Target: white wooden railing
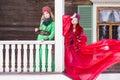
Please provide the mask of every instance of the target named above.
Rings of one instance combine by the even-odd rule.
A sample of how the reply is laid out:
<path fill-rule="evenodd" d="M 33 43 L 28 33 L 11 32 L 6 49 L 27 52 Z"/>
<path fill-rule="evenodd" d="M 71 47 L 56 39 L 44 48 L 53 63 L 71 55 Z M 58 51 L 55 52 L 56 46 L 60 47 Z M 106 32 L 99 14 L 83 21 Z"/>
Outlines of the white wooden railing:
<path fill-rule="evenodd" d="M 0 72 L 50 72 L 54 72 L 54 65 L 55 67 L 54 62 L 55 62 L 54 57 L 54 46 L 55 42 L 53 41 L 43 41 L 45 42 L 37 41 L 32 41 L 28 40 L 30 41 L 0 41 Z M 40 45 L 42 45 L 42 54 L 41 58 L 42 62 L 41 64 L 39 58 L 40 60 L 39 53 Z M 46 44 L 48 47 L 48 57 L 44 57 L 47 55 L 45 54 Z M 41 71 L 40 70 L 40 63 L 42 66 Z M 48 58 L 48 61 L 45 60 Z M 36 70 L 35 68 L 36 65 Z M 49 63 L 46 63 L 47 62 Z M 47 66 L 49 67 L 46 67 Z"/>

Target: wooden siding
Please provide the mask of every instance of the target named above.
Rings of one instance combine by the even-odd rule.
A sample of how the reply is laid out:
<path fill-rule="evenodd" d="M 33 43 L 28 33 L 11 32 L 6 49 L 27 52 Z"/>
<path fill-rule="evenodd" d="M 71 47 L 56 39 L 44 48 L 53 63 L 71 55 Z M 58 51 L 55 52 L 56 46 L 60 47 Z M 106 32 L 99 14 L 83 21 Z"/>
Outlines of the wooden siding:
<path fill-rule="evenodd" d="M 50 6 L 52 9 L 53 12 L 54 10 L 54 0 L 1 0 L 0 3 L 0 40 L 36 40 L 37 35 L 38 34 L 34 32 L 34 28 L 37 27 L 39 27 L 40 18 L 42 13 L 41 12 L 41 8 L 46 5 Z M 91 4 L 89 0 L 65 0 L 65 13 L 68 14 L 74 14 L 72 13 L 77 12 L 77 7 L 78 5 Z"/>
<path fill-rule="evenodd" d="M 53 10 L 54 5 L 52 4 L 54 4 L 52 0 L 48 3 L 44 0 L 44 2 L 41 0 L 16 0 L 18 1 L 14 0 L 1 0 L 0 5 L 0 40 L 35 40 L 37 36 L 37 33 L 34 32 L 34 28 L 37 27 L 39 27 L 40 18 L 42 13 L 41 12 L 41 8 L 44 6 L 49 4 L 49 5 Z"/>

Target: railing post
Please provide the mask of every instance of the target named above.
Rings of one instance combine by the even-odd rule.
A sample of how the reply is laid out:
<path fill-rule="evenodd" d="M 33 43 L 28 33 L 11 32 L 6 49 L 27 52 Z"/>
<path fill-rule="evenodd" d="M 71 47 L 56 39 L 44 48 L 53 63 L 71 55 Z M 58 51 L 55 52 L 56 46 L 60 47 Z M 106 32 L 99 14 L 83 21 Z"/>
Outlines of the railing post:
<path fill-rule="evenodd" d="M 62 17 L 64 13 L 64 0 L 55 0 L 55 72 L 63 72 L 64 68 L 64 39 L 62 35 L 62 29 L 63 31 L 62 26 Z"/>

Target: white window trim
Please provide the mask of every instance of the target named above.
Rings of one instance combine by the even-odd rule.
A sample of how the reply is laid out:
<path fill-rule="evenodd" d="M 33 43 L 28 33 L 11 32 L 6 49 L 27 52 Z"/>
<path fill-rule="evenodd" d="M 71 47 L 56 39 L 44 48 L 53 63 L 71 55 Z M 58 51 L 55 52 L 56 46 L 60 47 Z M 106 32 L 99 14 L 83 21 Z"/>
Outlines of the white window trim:
<path fill-rule="evenodd" d="M 90 0 L 93 4 L 93 34 L 94 38 L 93 36 L 93 42 L 96 42 L 97 40 L 97 36 L 96 32 L 97 34 L 96 30 L 97 26 L 96 28 L 97 24 L 97 18 L 96 20 L 97 16 L 97 9 L 99 7 L 120 7 L 119 3 L 120 5 L 120 0 Z M 94 16 L 95 14 L 96 16 Z"/>

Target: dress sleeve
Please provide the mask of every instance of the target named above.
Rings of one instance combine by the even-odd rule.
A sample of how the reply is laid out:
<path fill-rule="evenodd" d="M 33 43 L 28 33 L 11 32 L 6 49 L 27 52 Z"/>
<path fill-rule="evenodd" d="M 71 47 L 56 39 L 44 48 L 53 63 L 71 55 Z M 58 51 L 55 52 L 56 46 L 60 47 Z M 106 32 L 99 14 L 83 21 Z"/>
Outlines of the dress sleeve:
<path fill-rule="evenodd" d="M 55 34 L 55 26 L 54 28 L 55 24 L 54 21 L 51 26 L 52 26 L 51 33 L 48 37 L 49 39 L 50 40 L 54 38 Z"/>
<path fill-rule="evenodd" d="M 71 20 L 70 15 L 63 15 L 63 36 L 67 36 L 66 35 L 69 29 L 71 24 Z"/>
<path fill-rule="evenodd" d="M 80 40 L 82 45 L 85 45 L 87 41 L 87 37 L 85 33 L 84 32 L 81 36 L 81 39 Z"/>
<path fill-rule="evenodd" d="M 77 30 L 79 33 L 80 34 L 76 36 L 77 42 L 76 40 L 77 44 L 84 45 L 85 45 L 87 41 L 87 37 L 84 31 L 83 27 L 81 27 L 80 24 L 77 28 Z"/>
<path fill-rule="evenodd" d="M 39 31 L 40 29 L 40 28 L 43 22 L 43 20 L 41 20 L 39 26 Z"/>

